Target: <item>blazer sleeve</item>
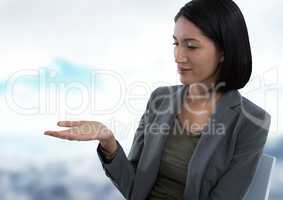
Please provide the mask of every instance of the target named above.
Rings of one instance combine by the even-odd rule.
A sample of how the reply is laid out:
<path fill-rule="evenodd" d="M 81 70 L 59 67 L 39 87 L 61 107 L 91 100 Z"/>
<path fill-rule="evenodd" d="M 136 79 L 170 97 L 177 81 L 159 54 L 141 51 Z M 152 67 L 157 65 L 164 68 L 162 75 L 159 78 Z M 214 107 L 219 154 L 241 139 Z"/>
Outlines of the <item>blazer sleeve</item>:
<path fill-rule="evenodd" d="M 135 179 L 136 169 L 143 149 L 144 141 L 144 135 L 145 129 L 149 119 L 149 114 L 151 111 L 152 104 L 151 106 L 152 99 L 153 99 L 158 88 L 156 88 L 151 94 L 146 106 L 146 108 L 139 122 L 138 128 L 136 130 L 131 148 L 129 153 L 127 157 L 120 143 L 116 140 L 118 147 L 114 159 L 108 160 L 103 156 L 103 152 L 101 150 L 101 145 L 99 142 L 97 149 L 97 153 L 100 160 L 103 168 L 107 177 L 109 177 L 112 182 L 115 186 L 121 193 L 126 199 L 130 199 L 131 193 Z"/>
<path fill-rule="evenodd" d="M 246 118 L 240 129 L 236 144 L 236 148 L 230 166 L 226 172 L 219 180 L 216 185 L 212 190 L 209 195 L 209 200 L 241 200 L 244 196 L 250 184 L 255 173 L 258 162 L 263 152 L 264 145 L 265 145 L 270 125 L 270 120 L 271 118 L 269 113 L 265 112 L 264 115 L 264 122 L 259 126 L 252 122 Z"/>

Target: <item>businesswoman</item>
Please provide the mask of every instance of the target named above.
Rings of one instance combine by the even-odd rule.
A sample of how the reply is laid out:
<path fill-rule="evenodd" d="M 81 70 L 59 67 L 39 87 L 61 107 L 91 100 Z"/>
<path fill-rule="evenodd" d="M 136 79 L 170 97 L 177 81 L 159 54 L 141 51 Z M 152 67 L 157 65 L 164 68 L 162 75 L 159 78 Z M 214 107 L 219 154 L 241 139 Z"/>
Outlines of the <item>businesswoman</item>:
<path fill-rule="evenodd" d="M 252 59 L 247 28 L 241 12 L 237 5 L 231 0 L 193 0 L 182 7 L 175 17 L 175 23 L 173 36 L 174 54 L 181 83 L 180 85 L 158 87 L 152 92 L 135 133 L 133 142 L 128 157 L 119 142 L 115 138 L 113 132 L 106 127 L 103 123 L 95 121 L 61 121 L 57 124 L 62 127 L 71 127 L 63 131 L 46 131 L 45 134 L 69 140 L 100 140 L 97 151 L 105 173 L 126 199 L 138 200 L 175 199 L 196 200 L 238 200 L 242 199 L 251 181 L 266 141 L 270 123 L 270 114 L 241 95 L 237 90 L 246 86 L 252 71 Z"/>

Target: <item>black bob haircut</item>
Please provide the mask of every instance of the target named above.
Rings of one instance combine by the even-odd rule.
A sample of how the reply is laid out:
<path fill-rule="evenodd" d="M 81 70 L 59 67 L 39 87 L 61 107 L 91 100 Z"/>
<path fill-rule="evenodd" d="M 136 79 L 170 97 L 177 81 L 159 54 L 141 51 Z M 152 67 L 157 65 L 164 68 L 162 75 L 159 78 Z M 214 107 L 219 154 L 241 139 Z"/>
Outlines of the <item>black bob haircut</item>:
<path fill-rule="evenodd" d="M 225 92 L 230 90 L 243 88 L 249 80 L 252 72 L 252 58 L 248 32 L 243 14 L 237 5 L 231 0 L 192 0 L 183 6 L 174 18 L 175 23 L 181 15 L 182 16 L 196 25 L 206 37 L 210 38 L 218 48 L 224 52 L 224 60 L 220 65 L 219 75 L 215 84 L 217 91 Z"/>

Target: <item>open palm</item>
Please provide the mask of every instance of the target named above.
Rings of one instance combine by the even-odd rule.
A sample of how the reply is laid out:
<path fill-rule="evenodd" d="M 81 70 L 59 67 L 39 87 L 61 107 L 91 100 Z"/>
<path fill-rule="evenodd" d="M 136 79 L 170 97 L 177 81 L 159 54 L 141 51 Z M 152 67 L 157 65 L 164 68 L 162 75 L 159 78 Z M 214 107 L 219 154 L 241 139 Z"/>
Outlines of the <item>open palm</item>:
<path fill-rule="evenodd" d="M 60 131 L 45 131 L 44 134 L 64 139 L 73 140 L 83 141 L 94 140 L 98 140 L 100 141 L 107 140 L 112 137 L 113 137 L 113 133 L 102 123 L 97 121 L 60 121 L 56 124 L 61 127 L 69 127 L 69 129 Z"/>

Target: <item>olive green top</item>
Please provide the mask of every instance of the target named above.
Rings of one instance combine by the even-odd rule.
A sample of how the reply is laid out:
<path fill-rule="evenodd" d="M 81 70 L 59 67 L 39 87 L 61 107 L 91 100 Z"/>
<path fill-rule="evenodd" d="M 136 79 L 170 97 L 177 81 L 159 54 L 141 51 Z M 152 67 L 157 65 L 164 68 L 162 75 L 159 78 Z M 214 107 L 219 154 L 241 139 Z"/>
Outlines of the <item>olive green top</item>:
<path fill-rule="evenodd" d="M 147 200 L 163 200 L 167 199 L 174 200 L 183 200 L 183 195 L 185 186 L 187 170 L 188 170 L 188 163 L 197 144 L 201 134 L 194 135 L 188 134 L 182 126 L 176 114 L 176 118 L 174 120 L 173 127 L 169 133 L 165 145 L 161 158 L 159 172 L 155 183 L 150 193 L 147 198 Z"/>

